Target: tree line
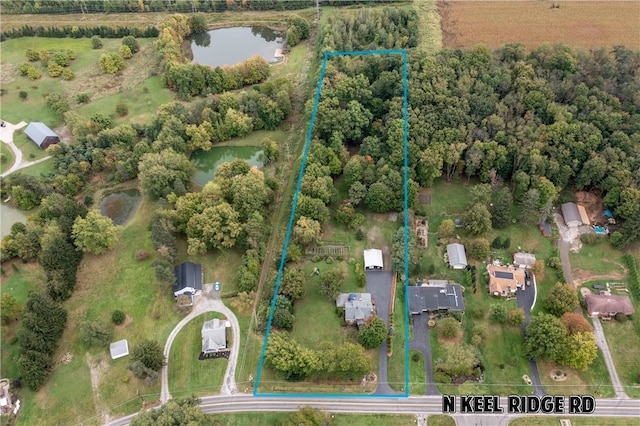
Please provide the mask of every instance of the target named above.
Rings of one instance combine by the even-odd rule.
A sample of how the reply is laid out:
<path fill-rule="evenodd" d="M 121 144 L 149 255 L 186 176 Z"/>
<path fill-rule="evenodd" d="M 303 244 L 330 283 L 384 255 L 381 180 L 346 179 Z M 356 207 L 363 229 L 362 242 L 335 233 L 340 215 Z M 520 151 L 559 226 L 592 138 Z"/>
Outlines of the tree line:
<path fill-rule="evenodd" d="M 316 6 L 316 0 L 166 0 L 106 0 L 102 1 L 68 0 L 8 0 L 2 2 L 2 14 L 58 14 L 81 13 L 130 13 L 163 12 L 189 13 L 196 12 L 216 12 L 254 10 L 294 10 L 312 7 Z M 321 0 L 320 5 L 341 6 L 377 3 L 390 3 L 396 0 Z"/>
<path fill-rule="evenodd" d="M 16 38 L 25 37 L 68 38 L 78 38 L 98 36 L 102 38 L 121 38 L 127 36 L 132 36 L 138 38 L 154 38 L 159 35 L 159 31 L 156 27 L 150 26 L 143 29 L 135 27 L 122 27 L 96 26 L 92 27 L 82 26 L 46 27 L 41 26 L 37 27 L 33 27 L 29 25 L 25 25 L 19 28 L 3 31 L 0 35 L 0 41 Z"/>

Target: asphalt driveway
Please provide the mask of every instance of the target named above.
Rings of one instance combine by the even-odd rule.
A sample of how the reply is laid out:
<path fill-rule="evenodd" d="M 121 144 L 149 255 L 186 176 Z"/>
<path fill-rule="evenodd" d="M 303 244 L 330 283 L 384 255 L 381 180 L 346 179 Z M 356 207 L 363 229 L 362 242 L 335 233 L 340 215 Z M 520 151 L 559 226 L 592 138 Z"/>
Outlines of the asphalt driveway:
<path fill-rule="evenodd" d="M 430 344 L 430 339 L 428 325 L 429 315 L 423 314 L 419 315 L 412 315 L 413 323 L 413 339 L 409 343 L 409 349 L 419 350 L 423 354 L 425 361 L 425 367 L 427 384 L 426 395 L 440 395 L 440 393 L 435 386 L 433 378 L 433 365 Z"/>

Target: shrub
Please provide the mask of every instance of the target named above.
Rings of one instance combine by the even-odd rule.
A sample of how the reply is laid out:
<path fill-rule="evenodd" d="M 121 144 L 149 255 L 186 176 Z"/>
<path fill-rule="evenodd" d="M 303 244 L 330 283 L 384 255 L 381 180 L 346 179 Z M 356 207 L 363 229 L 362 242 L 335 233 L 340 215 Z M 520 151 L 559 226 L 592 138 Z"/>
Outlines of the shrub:
<path fill-rule="evenodd" d="M 99 65 L 103 73 L 114 74 L 119 71 L 125 68 L 124 59 L 116 52 L 111 52 L 104 54 L 102 54 L 99 60 Z"/>
<path fill-rule="evenodd" d="M 127 46 L 130 50 L 132 54 L 138 53 L 139 49 L 139 45 L 136 39 L 132 36 L 125 36 L 122 40 L 122 44 L 123 46 Z"/>
<path fill-rule="evenodd" d="M 29 94 L 25 91 L 20 91 L 19 94 L 20 99 L 23 100 L 27 99 L 28 95 Z"/>
<path fill-rule="evenodd" d="M 85 103 L 89 102 L 91 96 L 87 93 L 81 93 L 76 96 L 76 101 L 79 103 Z"/>
<path fill-rule="evenodd" d="M 440 321 L 437 328 L 438 336 L 442 338 L 456 338 L 460 334 L 462 330 L 459 322 L 455 319 L 451 317 L 447 317 Z"/>
<path fill-rule="evenodd" d="M 415 351 L 412 355 L 412 361 L 417 362 L 420 360 L 420 355 L 416 352 Z"/>
<path fill-rule="evenodd" d="M 364 234 L 362 230 L 363 229 L 358 228 L 355 234 L 355 239 L 358 241 L 362 241 L 364 238 Z"/>
<path fill-rule="evenodd" d="M 482 319 L 486 316 L 486 311 L 485 307 L 481 306 L 474 306 L 470 311 L 471 316 L 475 319 Z"/>
<path fill-rule="evenodd" d="M 36 50 L 32 49 L 27 49 L 25 53 L 25 55 L 30 62 L 33 62 L 39 60 L 39 54 Z"/>
<path fill-rule="evenodd" d="M 127 59 L 131 58 L 133 55 L 133 54 L 128 46 L 124 45 L 123 45 L 119 48 L 118 52 L 122 58 Z"/>
<path fill-rule="evenodd" d="M 493 303 L 490 308 L 490 317 L 491 321 L 499 323 L 504 323 L 507 318 L 507 309 L 505 305 L 501 303 Z"/>
<path fill-rule="evenodd" d="M 511 241 L 510 237 L 506 237 L 503 242 L 502 247 L 504 249 L 508 249 L 510 247 Z"/>
<path fill-rule="evenodd" d="M 331 264 L 335 261 L 334 260 L 332 256 L 328 256 L 325 260 L 325 261 L 327 264 Z"/>
<path fill-rule="evenodd" d="M 320 261 L 320 257 L 318 255 L 314 255 L 312 258 L 312 262 L 316 263 Z"/>
<path fill-rule="evenodd" d="M 64 69 L 62 73 L 62 78 L 67 81 L 73 80 L 75 77 L 75 76 L 72 70 L 67 68 L 68 69 Z"/>
<path fill-rule="evenodd" d="M 126 103 L 122 102 L 119 102 L 116 106 L 115 110 L 118 115 L 122 117 L 127 115 L 129 111 L 127 106 Z"/>
<path fill-rule="evenodd" d="M 103 46 L 103 44 L 99 36 L 95 35 L 91 38 L 92 48 L 95 49 L 101 49 Z"/>
<path fill-rule="evenodd" d="M 57 77 L 61 75 L 63 70 L 63 67 L 57 63 L 55 61 L 51 60 L 48 65 L 48 72 L 51 77 Z"/>
<path fill-rule="evenodd" d="M 580 237 L 582 242 L 583 243 L 589 245 L 594 245 L 600 242 L 604 237 L 600 235 L 596 234 L 585 234 Z"/>
<path fill-rule="evenodd" d="M 366 284 L 366 275 L 362 272 L 360 272 L 357 277 L 357 286 L 360 288 L 364 288 Z"/>
<path fill-rule="evenodd" d="M 501 236 L 496 236 L 494 240 L 493 240 L 491 244 L 491 248 L 498 249 L 502 248 L 503 244 L 503 240 Z"/>
<path fill-rule="evenodd" d="M 624 313 L 618 312 L 615 317 L 616 321 L 622 322 L 626 322 L 628 318 L 627 317 Z"/>
<path fill-rule="evenodd" d="M 114 310 L 112 313 L 111 319 L 114 324 L 119 325 L 123 323 L 126 317 L 125 313 L 123 311 L 119 310 Z"/>
<path fill-rule="evenodd" d="M 447 384 L 451 383 L 452 380 L 450 376 L 443 372 L 438 371 L 434 373 L 434 382 L 437 383 L 442 383 Z"/>

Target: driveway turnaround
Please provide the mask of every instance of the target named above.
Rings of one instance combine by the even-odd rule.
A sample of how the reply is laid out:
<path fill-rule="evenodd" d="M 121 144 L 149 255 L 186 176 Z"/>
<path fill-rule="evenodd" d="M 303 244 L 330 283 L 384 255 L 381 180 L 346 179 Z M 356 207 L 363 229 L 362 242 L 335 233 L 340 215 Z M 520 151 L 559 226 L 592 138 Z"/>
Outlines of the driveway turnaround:
<path fill-rule="evenodd" d="M 0 174 L 0 178 L 6 176 L 16 171 L 47 160 L 52 157 L 48 156 L 35 161 L 25 161 L 22 152 L 14 143 L 13 138 L 13 133 L 25 126 L 27 123 L 23 121 L 15 125 L 4 121 L 5 126 L 0 128 L 0 140 L 8 146 L 12 151 L 15 158 L 13 165 L 7 170 Z"/>
<path fill-rule="evenodd" d="M 237 387 L 235 381 L 235 369 L 238 356 L 240 340 L 240 329 L 236 316 L 218 299 L 214 297 L 219 293 L 213 291 L 213 284 L 204 284 L 201 296 L 197 296 L 192 312 L 182 319 L 171 332 L 164 347 L 164 355 L 167 361 L 163 367 L 161 373 L 161 400 L 162 404 L 166 403 L 171 397 L 169 390 L 168 381 L 169 357 L 171 346 L 175 338 L 182 328 L 193 319 L 202 314 L 208 312 L 219 312 L 226 316 L 227 320 L 231 323 L 233 335 L 228 363 L 221 390 L 221 394 L 231 395 L 237 393 Z"/>

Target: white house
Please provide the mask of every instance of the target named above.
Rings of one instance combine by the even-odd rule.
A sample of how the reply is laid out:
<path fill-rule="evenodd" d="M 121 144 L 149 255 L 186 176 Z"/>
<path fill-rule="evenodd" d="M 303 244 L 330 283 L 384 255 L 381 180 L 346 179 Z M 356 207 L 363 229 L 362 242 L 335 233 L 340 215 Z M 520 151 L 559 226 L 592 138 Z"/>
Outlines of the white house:
<path fill-rule="evenodd" d="M 467 261 L 465 249 L 463 245 L 458 243 L 455 243 L 447 245 L 447 249 L 448 261 L 451 268 L 456 269 L 463 269 L 467 267 Z"/>
<path fill-rule="evenodd" d="M 364 256 L 365 270 L 383 270 L 383 262 L 382 251 L 378 249 L 368 249 L 364 251 Z"/>
<path fill-rule="evenodd" d="M 216 318 L 204 323 L 201 331 L 202 341 L 202 353 L 206 354 L 210 353 L 219 352 L 219 351 L 227 348 L 226 339 L 226 333 L 227 321 L 222 321 Z"/>

